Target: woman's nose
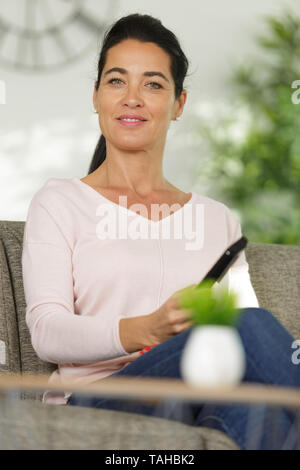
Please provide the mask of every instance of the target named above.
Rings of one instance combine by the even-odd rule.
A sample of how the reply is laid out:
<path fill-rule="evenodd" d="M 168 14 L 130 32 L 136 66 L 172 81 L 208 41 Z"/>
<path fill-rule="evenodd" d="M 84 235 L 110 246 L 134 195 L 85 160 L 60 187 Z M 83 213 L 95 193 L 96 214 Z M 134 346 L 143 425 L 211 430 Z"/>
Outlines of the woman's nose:
<path fill-rule="evenodd" d="M 126 90 L 125 95 L 123 99 L 123 104 L 133 105 L 142 104 L 143 102 L 140 91 L 139 86 L 135 85 L 129 85 Z"/>

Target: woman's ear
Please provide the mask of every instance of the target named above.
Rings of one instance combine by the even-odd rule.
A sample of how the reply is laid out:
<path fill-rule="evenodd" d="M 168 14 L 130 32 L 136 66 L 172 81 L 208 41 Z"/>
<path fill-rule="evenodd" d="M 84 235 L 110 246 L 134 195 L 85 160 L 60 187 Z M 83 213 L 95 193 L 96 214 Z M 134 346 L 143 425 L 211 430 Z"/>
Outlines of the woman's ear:
<path fill-rule="evenodd" d="M 176 105 L 175 109 L 174 118 L 172 119 L 175 119 L 181 115 L 183 111 L 184 106 L 187 98 L 187 94 L 186 90 L 182 90 L 180 97 L 176 100 Z"/>
<path fill-rule="evenodd" d="M 186 102 L 187 97 L 187 93 L 185 89 L 183 89 L 179 98 L 179 105 L 180 115 L 183 111 L 183 109 Z"/>
<path fill-rule="evenodd" d="M 97 82 L 95 82 L 94 85 L 93 100 L 93 104 L 96 111 L 97 111 L 97 92 L 96 85 L 97 87 Z"/>

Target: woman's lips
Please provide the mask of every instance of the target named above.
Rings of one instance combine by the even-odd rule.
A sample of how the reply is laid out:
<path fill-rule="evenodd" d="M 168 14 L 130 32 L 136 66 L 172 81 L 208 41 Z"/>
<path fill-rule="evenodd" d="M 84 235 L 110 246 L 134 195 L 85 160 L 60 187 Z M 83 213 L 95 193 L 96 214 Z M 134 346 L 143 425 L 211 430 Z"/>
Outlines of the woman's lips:
<path fill-rule="evenodd" d="M 122 125 L 126 127 L 135 127 L 139 126 L 143 124 L 148 121 L 141 121 L 131 122 L 119 119 L 118 118 L 118 122 Z"/>

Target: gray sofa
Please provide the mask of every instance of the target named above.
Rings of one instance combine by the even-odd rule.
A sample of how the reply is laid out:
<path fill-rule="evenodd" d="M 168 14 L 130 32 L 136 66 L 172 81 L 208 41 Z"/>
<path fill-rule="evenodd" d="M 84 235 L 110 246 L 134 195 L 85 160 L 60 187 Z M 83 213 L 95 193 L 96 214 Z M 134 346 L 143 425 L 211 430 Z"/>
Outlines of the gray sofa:
<path fill-rule="evenodd" d="M 6 395 L 0 392 L 0 448 L 5 449 L 142 449 L 154 450 L 159 449 L 173 450 L 198 449 L 240 449 L 233 440 L 223 432 L 203 427 L 195 427 L 161 418 L 144 416 L 125 412 L 56 405 L 44 405 L 41 401 L 42 393 L 20 391 L 14 398 L 13 393 Z M 38 358 L 32 347 L 29 332 L 25 322 L 25 302 L 22 277 L 21 257 L 24 225 L 24 221 L 0 221 L 0 375 L 15 373 L 22 374 L 49 374 L 56 368 L 55 364 L 44 362 Z M 246 253 L 252 283 L 261 306 L 271 311 L 296 339 L 300 337 L 300 247 L 268 244 L 249 243 Z"/>

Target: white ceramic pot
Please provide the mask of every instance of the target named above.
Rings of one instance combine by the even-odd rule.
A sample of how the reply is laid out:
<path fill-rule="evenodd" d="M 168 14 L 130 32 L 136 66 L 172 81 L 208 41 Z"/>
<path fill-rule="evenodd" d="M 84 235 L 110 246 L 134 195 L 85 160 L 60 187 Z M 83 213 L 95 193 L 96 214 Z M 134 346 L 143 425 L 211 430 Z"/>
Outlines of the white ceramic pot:
<path fill-rule="evenodd" d="M 246 360 L 244 348 L 237 329 L 234 327 L 222 325 L 203 325 L 193 327 L 182 353 L 180 367 L 183 380 L 191 385 L 200 386 L 231 385 L 235 385 L 239 383 L 244 375 L 246 367 Z"/>

